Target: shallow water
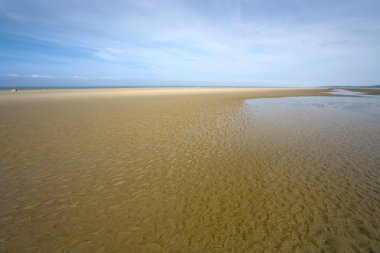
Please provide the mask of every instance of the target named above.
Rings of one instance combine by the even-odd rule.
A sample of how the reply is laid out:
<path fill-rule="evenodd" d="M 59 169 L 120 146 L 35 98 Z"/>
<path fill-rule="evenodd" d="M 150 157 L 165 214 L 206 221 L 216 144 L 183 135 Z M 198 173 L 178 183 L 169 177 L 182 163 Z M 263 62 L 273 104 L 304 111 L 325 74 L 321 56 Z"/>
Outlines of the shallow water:
<path fill-rule="evenodd" d="M 0 107 L 1 146 L 0 153 L 0 251 L 9 252 L 376 252 L 380 251 L 380 133 L 379 100 L 375 98 L 327 97 L 309 97 L 244 100 L 213 96 L 166 97 L 95 99 L 80 99 L 23 103 Z"/>
<path fill-rule="evenodd" d="M 251 100 L 247 100 L 248 104 L 253 105 L 257 110 L 259 106 L 261 111 L 266 114 L 269 113 L 275 113 L 280 115 L 273 115 L 273 118 L 281 118 L 281 114 L 288 110 L 298 114 L 302 111 L 302 113 L 316 113 L 309 117 L 315 116 L 322 111 L 324 116 L 331 116 L 333 119 L 337 115 L 344 115 L 355 118 L 360 114 L 365 118 L 362 118 L 366 124 L 368 120 L 373 120 L 373 117 L 380 117 L 380 96 L 368 95 L 363 95 L 359 96 L 360 92 L 340 93 L 339 91 L 339 95 L 347 94 L 354 95 L 358 95 L 354 97 L 297 97 L 275 98 L 262 98 Z M 311 108 L 318 109 L 324 109 L 322 110 L 314 110 Z M 373 116 L 371 117 L 365 117 L 367 116 Z"/>
<path fill-rule="evenodd" d="M 278 201 L 285 198 L 289 212 L 285 211 L 281 216 L 282 221 L 295 222 L 300 226 L 293 230 L 300 238 L 309 238 L 308 243 L 303 239 L 301 248 L 310 242 L 315 242 L 323 238 L 320 244 L 314 250 L 328 249 L 334 252 L 378 252 L 380 248 L 380 142 L 380 96 L 364 96 L 360 97 L 301 97 L 248 100 L 247 104 L 253 108 L 251 114 L 263 135 L 277 144 L 271 147 L 272 152 L 277 152 L 279 161 L 274 170 L 274 181 L 280 180 L 279 186 L 272 186 L 274 191 L 281 189 L 281 193 L 276 197 Z M 301 207 L 302 211 L 292 214 L 292 208 Z M 307 229 L 301 233 L 300 227 L 307 224 Z M 317 234 L 311 230 L 318 230 Z M 297 199 L 296 192 L 300 194 Z"/>
<path fill-rule="evenodd" d="M 353 91 L 342 89 L 335 89 L 332 91 L 327 93 L 330 93 L 328 94 L 338 95 L 355 96 L 361 96 L 366 95 L 365 93 L 361 92 Z"/>

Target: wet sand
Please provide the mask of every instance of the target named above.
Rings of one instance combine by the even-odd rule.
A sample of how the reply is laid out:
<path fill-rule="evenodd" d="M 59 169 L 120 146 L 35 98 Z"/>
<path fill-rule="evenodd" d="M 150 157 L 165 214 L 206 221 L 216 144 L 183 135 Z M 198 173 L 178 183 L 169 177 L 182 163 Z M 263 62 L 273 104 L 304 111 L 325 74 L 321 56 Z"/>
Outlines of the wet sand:
<path fill-rule="evenodd" d="M 271 97 L 328 95 L 325 89 L 185 88 L 166 89 L 53 90 L 41 91 L 0 92 L 0 252 L 380 252 L 380 132 L 375 118 L 364 124 L 362 118 L 339 117 L 323 116 L 326 108 L 317 105 L 318 111 L 298 110 L 295 114 L 273 101 L 266 105 L 252 104 L 246 99 Z M 313 122 L 312 112 L 318 115 Z"/>

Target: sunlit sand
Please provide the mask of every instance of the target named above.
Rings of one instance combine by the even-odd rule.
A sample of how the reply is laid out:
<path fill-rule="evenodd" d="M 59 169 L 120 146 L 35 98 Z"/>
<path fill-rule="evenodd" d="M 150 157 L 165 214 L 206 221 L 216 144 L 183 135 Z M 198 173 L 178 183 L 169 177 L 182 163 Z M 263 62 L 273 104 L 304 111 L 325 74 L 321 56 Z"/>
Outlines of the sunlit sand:
<path fill-rule="evenodd" d="M 330 96 L 326 89 L 212 88 L 147 88 L 141 89 L 34 90 L 16 92 L 0 91 L 0 252 L 380 252 L 380 123 L 378 102 L 374 102 L 367 108 L 358 100 L 340 100 L 336 96 L 305 101 L 305 96 Z M 278 98 L 300 95 L 304 98 Z"/>

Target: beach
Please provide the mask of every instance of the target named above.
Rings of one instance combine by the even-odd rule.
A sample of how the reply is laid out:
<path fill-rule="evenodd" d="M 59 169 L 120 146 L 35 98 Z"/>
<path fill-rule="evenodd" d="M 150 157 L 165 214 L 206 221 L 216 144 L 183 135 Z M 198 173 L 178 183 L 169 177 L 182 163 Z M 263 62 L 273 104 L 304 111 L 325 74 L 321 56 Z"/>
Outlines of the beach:
<path fill-rule="evenodd" d="M 349 111 L 337 111 L 338 106 L 327 102 L 314 102 L 300 109 L 285 109 L 275 99 L 263 104 L 253 102 L 265 98 L 329 96 L 329 89 L 265 88 L 117 88 L 111 89 L 65 89 L 0 91 L 0 252 L 380 252 L 380 131 L 378 118 L 359 113 L 352 116 Z"/>

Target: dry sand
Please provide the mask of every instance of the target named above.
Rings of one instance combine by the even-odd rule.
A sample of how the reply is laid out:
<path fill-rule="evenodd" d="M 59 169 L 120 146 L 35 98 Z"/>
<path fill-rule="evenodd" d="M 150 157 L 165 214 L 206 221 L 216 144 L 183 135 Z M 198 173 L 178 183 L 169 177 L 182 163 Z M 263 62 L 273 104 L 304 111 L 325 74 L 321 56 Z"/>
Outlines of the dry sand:
<path fill-rule="evenodd" d="M 330 141 L 326 150 L 322 139 L 308 138 L 298 131 L 273 132 L 265 122 L 255 118 L 244 100 L 248 98 L 319 95 L 321 90 L 314 89 L 202 88 L 154 89 L 61 90 L 0 92 L 0 252 L 380 252 L 380 198 L 379 157 L 365 156 L 367 164 L 356 163 L 354 158 L 363 154 L 350 154 L 350 142 L 339 139 L 339 146 Z M 370 174 L 350 173 L 364 167 Z"/>

